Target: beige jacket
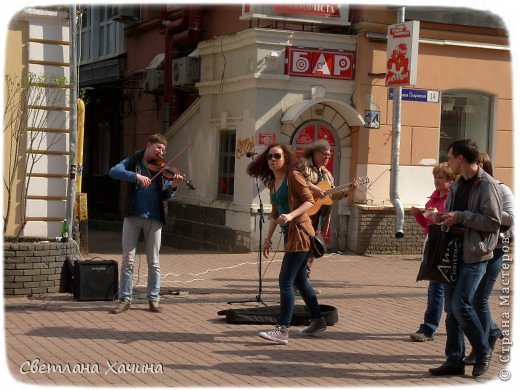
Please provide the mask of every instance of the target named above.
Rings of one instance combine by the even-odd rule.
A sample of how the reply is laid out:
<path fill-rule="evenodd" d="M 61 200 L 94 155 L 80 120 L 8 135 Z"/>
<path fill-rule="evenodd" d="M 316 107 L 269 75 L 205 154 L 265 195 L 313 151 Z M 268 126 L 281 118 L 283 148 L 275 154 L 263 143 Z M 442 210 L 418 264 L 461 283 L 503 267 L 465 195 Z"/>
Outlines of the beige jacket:
<path fill-rule="evenodd" d="M 312 163 L 312 157 L 307 159 L 302 159 L 300 162 L 303 175 L 308 182 L 316 185 L 319 181 L 318 176 L 318 170 L 316 166 Z M 327 213 L 324 220 L 322 229 L 322 233 L 325 234 L 328 232 L 330 225 L 332 211 L 332 207 L 326 206 L 321 207 L 327 207 Z M 334 187 L 334 179 L 330 171 L 324 166 L 321 169 L 323 177 L 323 180 L 327 181 L 331 188 Z M 338 200 L 344 197 L 343 192 L 339 192 L 329 196 L 333 200 Z"/>

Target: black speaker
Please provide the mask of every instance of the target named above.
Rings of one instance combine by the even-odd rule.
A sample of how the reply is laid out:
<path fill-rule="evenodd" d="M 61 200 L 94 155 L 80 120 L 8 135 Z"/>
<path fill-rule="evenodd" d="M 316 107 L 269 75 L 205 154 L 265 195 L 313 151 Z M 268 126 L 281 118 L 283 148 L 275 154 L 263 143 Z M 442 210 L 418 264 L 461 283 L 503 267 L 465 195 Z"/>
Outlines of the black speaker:
<path fill-rule="evenodd" d="M 81 301 L 110 300 L 117 298 L 118 288 L 118 263 L 114 260 L 88 260 L 86 261 L 76 261 L 74 264 L 74 269 L 72 285 L 73 293 L 74 298 Z"/>

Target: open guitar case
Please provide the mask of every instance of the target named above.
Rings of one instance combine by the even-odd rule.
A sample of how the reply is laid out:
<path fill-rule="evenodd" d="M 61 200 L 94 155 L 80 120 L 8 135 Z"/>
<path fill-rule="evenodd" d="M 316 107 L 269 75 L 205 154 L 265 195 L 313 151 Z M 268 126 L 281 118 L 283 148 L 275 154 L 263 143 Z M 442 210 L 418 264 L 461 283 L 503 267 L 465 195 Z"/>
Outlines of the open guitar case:
<path fill-rule="evenodd" d="M 249 308 L 231 309 L 223 310 L 218 312 L 218 316 L 225 316 L 225 322 L 232 324 L 269 324 L 276 325 L 280 312 L 280 308 L 279 304 L 274 306 L 268 306 Z M 291 321 L 291 325 L 295 326 L 302 325 L 308 325 L 310 322 L 310 318 L 309 313 L 305 305 L 295 305 L 294 311 Z M 327 326 L 331 326 L 338 322 L 338 313 L 336 307 L 329 305 L 319 305 L 323 316 L 326 322 Z"/>

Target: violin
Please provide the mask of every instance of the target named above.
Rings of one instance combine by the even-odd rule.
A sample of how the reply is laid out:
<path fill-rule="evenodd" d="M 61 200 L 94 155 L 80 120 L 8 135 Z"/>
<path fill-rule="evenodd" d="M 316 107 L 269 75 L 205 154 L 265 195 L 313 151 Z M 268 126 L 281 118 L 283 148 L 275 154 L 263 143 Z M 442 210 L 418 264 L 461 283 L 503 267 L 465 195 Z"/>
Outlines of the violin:
<path fill-rule="evenodd" d="M 190 190 L 194 190 L 196 189 L 191 180 L 190 180 L 183 174 L 177 168 L 168 166 L 168 162 L 162 157 L 158 157 L 148 163 L 148 169 L 153 176 L 152 181 L 160 175 L 167 180 L 173 180 L 176 174 L 182 176 L 183 181 Z"/>

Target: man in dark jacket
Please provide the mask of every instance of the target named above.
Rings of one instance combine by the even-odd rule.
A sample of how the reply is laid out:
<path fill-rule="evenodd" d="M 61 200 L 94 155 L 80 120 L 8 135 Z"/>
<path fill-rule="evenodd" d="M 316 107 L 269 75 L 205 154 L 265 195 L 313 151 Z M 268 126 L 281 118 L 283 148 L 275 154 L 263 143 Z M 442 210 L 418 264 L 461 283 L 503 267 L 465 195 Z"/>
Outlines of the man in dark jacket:
<path fill-rule="evenodd" d="M 430 369 L 430 373 L 435 376 L 454 375 L 464 375 L 465 367 L 463 360 L 465 354 L 464 335 L 465 333 L 473 349 L 475 362 L 471 376 L 476 377 L 483 375 L 488 369 L 491 356 L 491 350 L 486 333 L 472 305 L 473 296 L 486 270 L 487 263 L 493 256 L 493 251 L 497 244 L 501 220 L 502 201 L 497 181 L 478 166 L 479 151 L 476 143 L 470 140 L 460 140 L 452 143 L 448 149 L 448 162 L 454 174 L 460 174 L 460 178 L 453 183 L 446 202 L 446 213 L 434 215 L 434 222 L 442 222 L 445 228 L 456 226 L 463 228 L 462 263 L 455 285 L 446 285 L 445 290 L 446 329 L 447 337 L 445 349 L 447 360 L 441 367 Z"/>
<path fill-rule="evenodd" d="M 147 284 L 149 307 L 152 312 L 162 312 L 159 303 L 160 281 L 160 268 L 159 255 L 161 240 L 162 226 L 165 222 L 165 215 L 163 202 L 173 196 L 178 185 L 184 178 L 175 174 L 172 181 L 166 180 L 160 175 L 152 181 L 154 176 L 151 163 L 164 155 L 167 143 L 166 139 L 160 134 L 154 134 L 147 139 L 146 148 L 123 160 L 112 168 L 109 173 L 111 178 L 126 182 L 127 195 L 123 207 L 124 219 L 122 237 L 123 254 L 119 287 L 119 303 L 112 311 L 113 314 L 118 314 L 129 309 L 131 304 L 133 271 L 136 249 L 140 233 L 144 234 L 148 267 L 148 279 Z"/>

